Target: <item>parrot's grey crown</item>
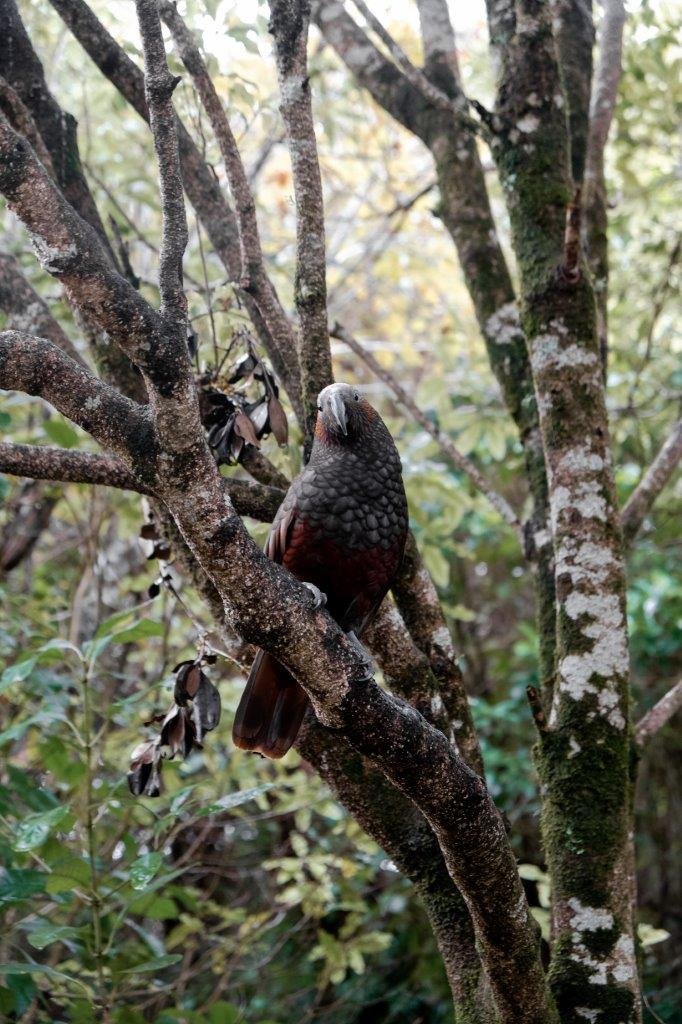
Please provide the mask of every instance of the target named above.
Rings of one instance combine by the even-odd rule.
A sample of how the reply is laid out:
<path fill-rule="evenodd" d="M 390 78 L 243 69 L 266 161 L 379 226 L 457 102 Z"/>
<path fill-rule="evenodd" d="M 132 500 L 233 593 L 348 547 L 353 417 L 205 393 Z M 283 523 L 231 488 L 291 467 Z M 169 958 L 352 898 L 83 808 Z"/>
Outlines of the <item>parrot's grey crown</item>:
<path fill-rule="evenodd" d="M 317 406 L 325 428 L 330 434 L 340 434 L 347 436 L 356 422 L 360 417 L 360 407 L 363 402 L 357 388 L 349 384 L 343 383 L 337 383 L 326 386 L 318 395 Z"/>

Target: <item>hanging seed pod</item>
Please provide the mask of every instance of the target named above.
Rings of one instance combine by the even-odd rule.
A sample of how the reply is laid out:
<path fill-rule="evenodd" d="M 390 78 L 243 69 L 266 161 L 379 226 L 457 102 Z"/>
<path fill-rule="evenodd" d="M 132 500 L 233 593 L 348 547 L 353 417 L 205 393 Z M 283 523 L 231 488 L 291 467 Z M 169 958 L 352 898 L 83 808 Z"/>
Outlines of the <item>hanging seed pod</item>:
<path fill-rule="evenodd" d="M 280 447 L 286 446 L 288 439 L 288 424 L 285 412 L 281 404 L 275 394 L 271 394 L 268 399 L 268 416 L 270 429 Z"/>
<path fill-rule="evenodd" d="M 140 743 L 135 747 L 130 756 L 130 766 L 127 776 L 130 792 L 135 796 L 139 796 L 146 792 L 149 796 L 148 787 L 153 775 L 158 757 L 157 746 L 157 740 Z"/>
<path fill-rule="evenodd" d="M 184 708 L 188 701 L 194 699 L 199 688 L 203 674 L 199 665 L 194 662 L 185 662 L 179 668 L 176 677 L 174 692 L 174 698 L 177 704 Z"/>
<path fill-rule="evenodd" d="M 257 448 L 260 448 L 260 444 L 254 428 L 254 425 L 249 417 L 243 411 L 239 410 L 235 413 L 234 429 L 236 434 L 246 442 L 251 444 Z"/>
<path fill-rule="evenodd" d="M 145 790 L 145 795 L 153 798 L 157 797 L 161 794 L 162 788 L 161 776 L 159 763 L 154 763 L 150 777 Z"/>
<path fill-rule="evenodd" d="M 257 436 L 259 439 L 269 430 L 268 413 L 268 402 L 264 399 L 260 399 L 252 403 L 248 403 L 245 407 L 248 416 L 252 423 Z"/>
<path fill-rule="evenodd" d="M 219 692 L 204 673 L 201 673 L 201 679 L 193 703 L 193 719 L 196 729 L 198 741 L 202 740 L 204 734 L 215 729 L 220 720 L 221 712 L 221 704 Z"/>
<path fill-rule="evenodd" d="M 157 579 L 149 586 L 147 592 L 150 599 L 156 598 L 159 594 L 161 589 L 161 580 Z"/>
<path fill-rule="evenodd" d="M 159 756 L 163 759 L 172 759 L 178 751 L 184 750 L 185 738 L 185 719 L 181 708 L 174 703 L 163 721 L 159 738 Z"/>
<path fill-rule="evenodd" d="M 233 384 L 241 380 L 248 380 L 253 374 L 259 363 L 255 356 L 251 352 L 247 356 L 238 363 L 231 378 L 228 383 Z"/>

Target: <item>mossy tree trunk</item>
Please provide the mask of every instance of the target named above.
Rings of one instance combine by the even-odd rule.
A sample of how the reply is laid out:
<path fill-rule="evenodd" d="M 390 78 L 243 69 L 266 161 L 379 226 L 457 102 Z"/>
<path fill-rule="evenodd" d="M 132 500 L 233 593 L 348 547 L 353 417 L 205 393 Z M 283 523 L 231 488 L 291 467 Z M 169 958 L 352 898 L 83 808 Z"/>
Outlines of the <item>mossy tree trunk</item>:
<path fill-rule="evenodd" d="M 571 172 L 570 111 L 558 60 L 549 3 L 520 0 L 514 34 L 504 48 L 496 111 L 503 126 L 493 149 L 507 200 L 520 276 L 522 321 L 528 342 L 548 478 L 556 591 L 556 661 L 547 724 L 540 734 L 536 757 L 543 786 L 543 833 L 552 886 L 552 958 L 550 980 L 562 1021 L 619 1024 L 641 1020 L 634 937 L 631 859 L 631 735 L 629 717 L 629 669 L 623 543 L 615 497 L 607 414 L 596 324 L 594 291 L 585 264 L 572 265 L 566 225 L 574 188 Z"/>

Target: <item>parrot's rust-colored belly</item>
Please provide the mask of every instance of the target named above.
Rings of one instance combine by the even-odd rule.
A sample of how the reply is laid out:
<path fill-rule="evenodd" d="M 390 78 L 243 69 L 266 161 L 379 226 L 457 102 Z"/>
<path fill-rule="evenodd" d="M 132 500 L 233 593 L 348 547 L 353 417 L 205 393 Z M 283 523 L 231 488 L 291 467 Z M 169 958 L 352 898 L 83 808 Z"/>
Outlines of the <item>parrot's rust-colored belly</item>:
<path fill-rule="evenodd" d="M 361 550 L 353 549 L 331 538 L 300 517 L 292 530 L 282 564 L 299 579 L 314 584 L 326 595 L 328 609 L 333 618 L 347 631 L 352 630 L 359 635 L 375 612 L 386 593 L 402 559 L 403 545 L 399 543 L 388 548 L 379 545 Z"/>

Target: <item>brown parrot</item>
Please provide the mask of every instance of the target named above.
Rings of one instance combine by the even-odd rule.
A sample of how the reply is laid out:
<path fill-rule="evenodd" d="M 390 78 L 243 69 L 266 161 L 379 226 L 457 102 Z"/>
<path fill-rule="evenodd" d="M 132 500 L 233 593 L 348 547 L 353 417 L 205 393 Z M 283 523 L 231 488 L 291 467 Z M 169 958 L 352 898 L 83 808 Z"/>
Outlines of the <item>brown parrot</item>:
<path fill-rule="evenodd" d="M 390 434 L 378 413 L 350 384 L 330 384 L 320 393 L 314 441 L 308 464 L 293 481 L 276 515 L 265 549 L 267 556 L 326 597 L 327 609 L 344 631 L 358 638 L 377 611 L 402 561 L 408 526 L 407 504 L 402 479 L 400 458 Z M 280 759 L 295 742 L 309 699 L 291 674 L 271 655 L 261 650 L 253 663 L 232 729 L 236 746 Z"/>

